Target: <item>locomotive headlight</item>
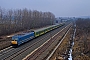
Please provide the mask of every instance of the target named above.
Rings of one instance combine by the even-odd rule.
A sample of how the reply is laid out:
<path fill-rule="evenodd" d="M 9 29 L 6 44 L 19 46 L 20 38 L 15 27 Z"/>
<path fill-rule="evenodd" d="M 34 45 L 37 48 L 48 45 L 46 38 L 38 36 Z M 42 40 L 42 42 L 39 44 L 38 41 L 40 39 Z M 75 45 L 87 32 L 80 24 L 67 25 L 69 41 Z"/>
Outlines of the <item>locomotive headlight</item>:
<path fill-rule="evenodd" d="M 17 41 L 11 41 L 12 44 L 17 44 Z"/>

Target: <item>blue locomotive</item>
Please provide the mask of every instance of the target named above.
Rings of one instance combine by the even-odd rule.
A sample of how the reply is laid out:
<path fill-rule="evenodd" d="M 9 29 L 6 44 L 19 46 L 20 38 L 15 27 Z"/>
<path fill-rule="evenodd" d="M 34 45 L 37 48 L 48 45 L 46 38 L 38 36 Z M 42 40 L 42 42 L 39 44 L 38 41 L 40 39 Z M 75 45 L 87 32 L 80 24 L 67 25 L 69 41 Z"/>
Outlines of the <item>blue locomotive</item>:
<path fill-rule="evenodd" d="M 13 46 L 18 46 L 28 41 L 29 41 L 34 38 L 46 33 L 59 27 L 65 24 L 56 24 L 58 25 L 54 25 L 47 27 L 43 28 L 31 31 L 22 32 L 22 33 L 12 36 L 12 41 L 11 42 Z"/>
<path fill-rule="evenodd" d="M 26 42 L 34 38 L 35 36 L 34 37 L 34 32 L 30 32 L 26 31 L 28 32 L 24 32 L 13 36 L 12 39 L 11 43 L 16 46 L 22 45 L 21 44 Z"/>

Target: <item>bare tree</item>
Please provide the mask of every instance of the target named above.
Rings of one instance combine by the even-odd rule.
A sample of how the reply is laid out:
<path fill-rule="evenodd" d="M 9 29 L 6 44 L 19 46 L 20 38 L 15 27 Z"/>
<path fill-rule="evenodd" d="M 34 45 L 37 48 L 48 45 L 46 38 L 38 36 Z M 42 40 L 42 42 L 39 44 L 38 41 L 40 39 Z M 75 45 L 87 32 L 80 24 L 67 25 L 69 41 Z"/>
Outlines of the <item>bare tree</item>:
<path fill-rule="evenodd" d="M 54 14 L 53 14 L 50 12 L 45 12 L 34 10 L 32 11 L 25 8 L 26 9 L 21 10 L 21 9 L 14 10 L 10 9 L 12 10 L 7 10 L 0 8 L 0 24 L 3 24 L 1 25 L 3 26 L 0 25 L 0 35 L 5 34 L 15 33 L 15 32 L 19 31 L 26 30 L 34 28 L 38 28 L 43 27 L 48 25 L 52 25 L 55 18 Z"/>

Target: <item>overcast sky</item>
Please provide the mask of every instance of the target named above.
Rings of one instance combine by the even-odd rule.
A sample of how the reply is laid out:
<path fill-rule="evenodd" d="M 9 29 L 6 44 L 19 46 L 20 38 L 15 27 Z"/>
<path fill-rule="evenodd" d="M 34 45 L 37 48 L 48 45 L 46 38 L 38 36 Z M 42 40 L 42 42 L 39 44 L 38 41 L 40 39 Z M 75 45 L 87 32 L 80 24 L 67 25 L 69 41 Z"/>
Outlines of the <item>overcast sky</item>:
<path fill-rule="evenodd" d="M 1 8 L 10 9 L 21 9 L 25 8 L 33 10 L 43 11 L 47 11 L 45 12 L 49 11 L 53 13 L 53 15 L 54 13 L 56 17 L 68 17 L 69 15 L 69 17 L 73 16 L 77 17 L 75 16 L 90 16 L 90 0 L 0 0 L 0 4 Z"/>

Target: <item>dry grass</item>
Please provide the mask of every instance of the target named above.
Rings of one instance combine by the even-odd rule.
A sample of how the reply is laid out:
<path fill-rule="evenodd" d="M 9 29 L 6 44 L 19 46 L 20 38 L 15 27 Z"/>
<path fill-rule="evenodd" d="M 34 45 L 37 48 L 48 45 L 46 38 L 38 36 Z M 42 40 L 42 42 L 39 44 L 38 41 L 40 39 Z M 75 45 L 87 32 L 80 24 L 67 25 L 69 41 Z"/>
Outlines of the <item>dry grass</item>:
<path fill-rule="evenodd" d="M 3 38 L 5 39 L 0 39 L 0 50 L 5 48 L 11 45 L 11 38 Z"/>
<path fill-rule="evenodd" d="M 88 37 L 87 38 L 85 37 L 85 34 L 83 32 L 82 35 L 79 33 L 79 35 L 76 35 L 76 38 L 75 39 L 74 47 L 73 47 L 73 58 L 74 60 L 90 60 L 90 47 L 89 47 L 90 46 L 90 36 L 88 35 Z M 78 31 L 78 28 L 77 31 Z M 80 36 L 78 37 L 78 36 Z M 77 32 L 76 33 L 77 33 Z M 85 38 L 86 38 L 86 39 Z"/>

